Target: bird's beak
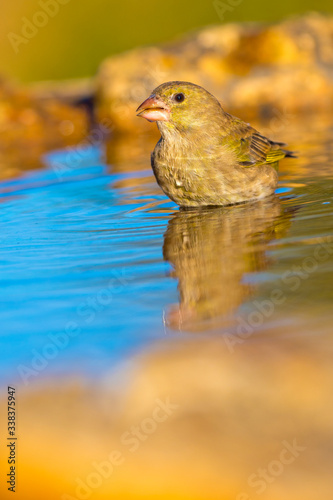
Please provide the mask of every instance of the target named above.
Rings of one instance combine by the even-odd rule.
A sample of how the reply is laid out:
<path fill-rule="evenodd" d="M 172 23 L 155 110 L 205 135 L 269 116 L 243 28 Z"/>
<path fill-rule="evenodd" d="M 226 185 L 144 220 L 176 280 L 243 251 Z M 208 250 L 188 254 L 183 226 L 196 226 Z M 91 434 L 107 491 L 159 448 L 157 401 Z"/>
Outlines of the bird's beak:
<path fill-rule="evenodd" d="M 168 121 L 170 117 L 170 110 L 164 102 L 153 94 L 149 98 L 144 101 L 136 110 L 138 116 L 142 117 L 146 119 L 151 122 L 156 121 Z"/>

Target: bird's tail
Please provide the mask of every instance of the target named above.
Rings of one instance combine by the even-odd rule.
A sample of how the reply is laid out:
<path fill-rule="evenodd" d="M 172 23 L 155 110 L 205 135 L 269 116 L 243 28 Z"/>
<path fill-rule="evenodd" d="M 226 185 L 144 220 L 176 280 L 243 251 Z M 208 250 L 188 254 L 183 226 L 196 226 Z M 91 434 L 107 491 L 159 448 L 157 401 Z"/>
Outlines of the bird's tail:
<path fill-rule="evenodd" d="M 285 157 L 296 158 L 298 157 L 296 153 L 297 152 L 295 152 L 288 150 L 283 149 L 284 153 L 285 153 Z"/>
<path fill-rule="evenodd" d="M 271 141 L 272 143 L 273 144 L 279 147 L 284 154 L 286 156 L 284 157 L 297 158 L 297 156 L 296 152 L 286 149 L 283 148 L 288 145 L 285 143 L 279 142 L 275 142 Z"/>

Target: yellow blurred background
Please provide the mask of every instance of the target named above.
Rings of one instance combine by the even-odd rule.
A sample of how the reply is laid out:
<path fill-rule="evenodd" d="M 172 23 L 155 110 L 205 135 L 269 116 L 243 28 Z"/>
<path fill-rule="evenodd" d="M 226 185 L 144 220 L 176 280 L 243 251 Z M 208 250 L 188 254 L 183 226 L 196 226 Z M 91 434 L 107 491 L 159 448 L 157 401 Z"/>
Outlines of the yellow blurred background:
<path fill-rule="evenodd" d="M 106 56 L 139 46 L 167 41 L 184 33 L 204 25 L 225 23 L 235 21 L 270 21 L 282 19 L 288 16 L 314 10 L 333 13 L 333 3 L 329 0 L 321 0 L 315 3 L 310 0 L 294 0 L 268 4 L 263 0 L 239 0 L 213 1 L 185 0 L 181 2 L 174 0 L 159 4 L 153 0 L 112 2 L 104 0 L 17 0 L 13 2 L 3 2 L 1 7 L 0 30 L 0 39 L 1 73 L 26 82 L 40 80 L 59 79 L 90 76 L 95 74 L 99 64 Z"/>

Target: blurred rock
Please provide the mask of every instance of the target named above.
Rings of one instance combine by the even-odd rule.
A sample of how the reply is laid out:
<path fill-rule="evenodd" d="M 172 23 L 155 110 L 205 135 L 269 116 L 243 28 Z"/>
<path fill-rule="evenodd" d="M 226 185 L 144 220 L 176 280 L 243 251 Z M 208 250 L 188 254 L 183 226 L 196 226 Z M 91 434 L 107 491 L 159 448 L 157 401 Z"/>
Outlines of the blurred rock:
<path fill-rule="evenodd" d="M 97 108 L 99 117 L 111 117 L 118 132 L 132 132 L 139 129 L 147 131 L 148 123 L 136 118 L 135 109 L 151 92 L 157 85 L 170 80 L 188 80 L 203 86 L 219 98 L 227 110 L 248 120 L 258 115 L 263 118 L 286 117 L 293 113 L 326 111 L 333 108 L 333 52 L 332 48 L 333 18 L 314 13 L 299 18 L 291 19 L 275 25 L 255 24 L 230 24 L 208 28 L 168 45 L 136 49 L 106 60 L 101 66 L 97 79 Z"/>
<path fill-rule="evenodd" d="M 37 167 L 41 161 L 40 157 L 45 152 L 49 150 L 75 144 L 82 140 L 88 134 L 89 124 L 89 117 L 86 108 L 71 102 L 63 96 L 43 92 L 40 87 L 38 91 L 17 86 L 3 79 L 0 83 L 0 178 L 13 177 L 23 170 Z"/>
<path fill-rule="evenodd" d="M 29 387 L 18 387 L 19 462 L 17 467 L 19 482 L 15 498 L 19 500 L 82 500 L 87 499 L 116 500 L 310 500 L 331 498 L 333 480 L 331 469 L 333 446 L 332 400 L 333 378 L 331 330 L 314 337 L 313 332 L 318 333 L 318 321 L 316 317 L 301 333 L 299 327 L 257 332 L 236 345 L 231 353 L 224 337 L 184 340 L 164 343 L 127 363 L 118 371 L 110 364 L 111 373 L 103 379 L 95 379 L 88 384 L 65 377 L 61 380 L 47 380 L 40 386 L 36 379 Z M 7 464 L 6 445 L 0 448 L 1 464 Z M 1 428 L 6 429 L 6 413 L 0 413 Z M 5 493 L 6 483 L 1 482 L 0 493 Z M 5 393 L 0 402 L 5 409 Z"/>

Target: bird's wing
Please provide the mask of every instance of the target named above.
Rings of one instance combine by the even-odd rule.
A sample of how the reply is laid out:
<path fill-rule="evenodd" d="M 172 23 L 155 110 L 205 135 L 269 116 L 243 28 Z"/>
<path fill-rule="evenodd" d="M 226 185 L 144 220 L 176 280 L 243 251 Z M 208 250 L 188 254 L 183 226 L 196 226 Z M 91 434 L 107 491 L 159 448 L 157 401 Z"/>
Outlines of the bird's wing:
<path fill-rule="evenodd" d="M 265 164 L 274 164 L 285 157 L 291 155 L 291 152 L 283 149 L 284 143 L 274 142 L 262 135 L 256 130 L 249 125 L 237 119 L 233 118 L 231 129 L 230 131 L 232 148 L 236 152 L 240 165 L 245 167 L 250 166 L 257 166 Z"/>

